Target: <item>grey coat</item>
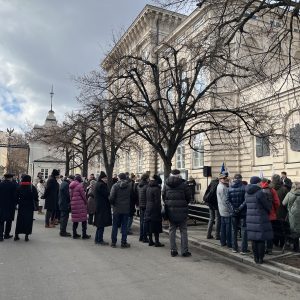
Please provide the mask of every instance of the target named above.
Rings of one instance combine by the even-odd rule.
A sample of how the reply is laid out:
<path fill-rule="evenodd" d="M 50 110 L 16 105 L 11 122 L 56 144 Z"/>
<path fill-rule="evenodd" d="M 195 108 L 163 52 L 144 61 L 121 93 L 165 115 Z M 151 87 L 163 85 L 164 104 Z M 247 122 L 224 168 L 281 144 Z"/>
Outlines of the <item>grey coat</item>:
<path fill-rule="evenodd" d="M 113 207 L 113 213 L 116 214 L 128 214 L 130 213 L 130 209 L 131 189 L 131 185 L 125 180 L 120 180 L 112 186 L 109 199 L 110 202 Z"/>

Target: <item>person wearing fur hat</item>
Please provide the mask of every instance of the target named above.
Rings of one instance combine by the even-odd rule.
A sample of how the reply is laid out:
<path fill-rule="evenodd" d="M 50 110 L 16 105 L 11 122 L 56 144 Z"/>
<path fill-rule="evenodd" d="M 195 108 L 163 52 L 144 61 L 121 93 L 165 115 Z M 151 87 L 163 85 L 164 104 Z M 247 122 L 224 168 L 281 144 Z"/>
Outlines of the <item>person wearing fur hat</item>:
<path fill-rule="evenodd" d="M 265 253 L 265 242 L 273 238 L 273 232 L 271 223 L 269 219 L 269 214 L 271 210 L 272 206 L 272 201 L 269 200 L 267 196 L 263 191 L 260 185 L 261 180 L 258 176 L 254 176 L 250 178 L 250 183 L 245 189 L 246 193 L 245 196 L 247 208 L 247 215 L 246 219 L 247 225 L 248 239 L 252 241 L 252 247 L 254 258 L 255 263 L 262 264 Z"/>
<path fill-rule="evenodd" d="M 47 211 L 45 217 L 45 228 L 51 228 L 55 227 L 54 221 L 55 219 L 55 213 L 58 207 L 59 184 L 57 181 L 59 177 L 60 174 L 58 170 L 54 169 L 53 170 L 51 174 L 51 175 L 47 181 L 47 182 L 44 195 L 45 203 L 45 208 Z"/>
<path fill-rule="evenodd" d="M 101 170 L 98 180 L 95 185 L 94 196 L 95 194 L 95 215 L 94 224 L 97 228 L 95 236 L 95 244 L 102 245 L 108 245 L 108 243 L 103 240 L 104 231 L 105 227 L 111 226 L 112 224 L 111 206 L 109 200 L 109 189 L 107 183 L 108 179 L 106 173 Z"/>
<path fill-rule="evenodd" d="M 73 225 L 73 239 L 77 239 L 81 237 L 83 238 L 81 239 L 89 239 L 91 236 L 87 234 L 87 201 L 86 196 L 83 185 L 83 180 L 81 176 L 81 175 L 76 174 L 75 177 L 74 181 L 71 182 L 69 186 L 70 197 L 71 209 L 71 213 Z M 81 222 L 82 228 L 82 236 L 78 234 L 77 235 L 77 230 L 79 223 L 80 222 Z"/>
<path fill-rule="evenodd" d="M 15 233 L 14 241 L 19 241 L 19 234 L 25 234 L 25 241 L 29 241 L 29 236 L 32 232 L 33 220 L 34 210 L 36 210 L 38 206 L 38 194 L 36 188 L 31 183 L 31 178 L 29 175 L 25 175 L 22 179 L 21 183 L 17 190 L 17 196 L 18 212 Z"/>
<path fill-rule="evenodd" d="M 183 257 L 187 257 L 191 256 L 188 247 L 187 218 L 188 220 L 188 205 L 191 201 L 191 197 L 190 190 L 185 181 L 181 178 L 180 171 L 176 169 L 173 169 L 169 177 L 166 181 L 162 193 L 162 197 L 165 204 L 165 208 L 167 209 L 169 220 L 170 225 L 169 232 L 171 256 L 174 257 L 178 255 L 177 247 L 176 242 L 176 231 L 179 226 L 181 237 L 181 254 Z"/>

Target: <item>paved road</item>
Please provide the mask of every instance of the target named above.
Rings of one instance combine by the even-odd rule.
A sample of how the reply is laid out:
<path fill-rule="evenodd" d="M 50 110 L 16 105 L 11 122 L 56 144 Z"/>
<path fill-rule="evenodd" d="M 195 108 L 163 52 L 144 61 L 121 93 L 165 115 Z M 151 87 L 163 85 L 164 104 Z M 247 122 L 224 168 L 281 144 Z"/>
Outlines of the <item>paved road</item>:
<path fill-rule="evenodd" d="M 295 283 L 289 282 L 246 266 L 232 263 L 218 256 L 197 250 L 192 248 L 193 254 L 192 258 L 170 257 L 168 248 L 153 248 L 138 242 L 136 235 L 129 238 L 133 248 L 125 249 L 96 246 L 92 241 L 74 240 L 70 238 L 62 238 L 58 236 L 58 229 L 44 229 L 42 217 L 38 217 L 34 224 L 34 232 L 29 243 L 25 243 L 23 239 L 18 242 L 6 241 L 0 244 L 0 300 L 7 300 L 18 299 L 43 300 L 70 299 L 74 300 L 81 299 L 87 300 L 100 299 L 110 300 L 119 299 L 128 300 L 159 299 L 183 299 L 187 300 L 198 299 L 228 299 L 232 300 L 251 299 L 299 299 L 300 287 Z M 107 240 L 109 240 L 110 227 L 105 234 Z M 94 229 L 89 227 L 88 231 L 94 234 Z M 163 240 L 167 244 L 166 235 Z"/>

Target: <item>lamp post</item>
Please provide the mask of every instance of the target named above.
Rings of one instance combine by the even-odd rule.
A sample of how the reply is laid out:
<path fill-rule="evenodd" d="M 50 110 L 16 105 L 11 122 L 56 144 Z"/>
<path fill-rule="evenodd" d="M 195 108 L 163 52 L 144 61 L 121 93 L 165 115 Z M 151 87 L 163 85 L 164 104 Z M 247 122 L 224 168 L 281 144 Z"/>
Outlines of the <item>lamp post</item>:
<path fill-rule="evenodd" d="M 7 153 L 7 171 L 8 173 L 11 172 L 10 167 L 11 167 L 10 164 L 10 154 L 11 138 L 14 131 L 14 128 L 7 128 L 8 138 Z"/>

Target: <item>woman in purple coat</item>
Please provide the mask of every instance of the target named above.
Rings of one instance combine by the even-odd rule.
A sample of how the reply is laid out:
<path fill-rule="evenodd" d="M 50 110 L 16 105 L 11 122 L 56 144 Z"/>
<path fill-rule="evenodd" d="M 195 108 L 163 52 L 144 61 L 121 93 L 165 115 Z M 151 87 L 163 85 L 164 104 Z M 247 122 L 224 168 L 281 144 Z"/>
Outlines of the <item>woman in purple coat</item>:
<path fill-rule="evenodd" d="M 82 183 L 83 181 L 81 175 L 76 175 L 74 181 L 69 185 L 70 197 L 71 211 L 73 226 L 73 238 L 76 239 L 81 237 L 81 235 L 77 234 L 78 223 L 81 222 L 82 224 L 82 239 L 88 239 L 92 236 L 86 234 L 87 228 L 87 201 L 86 196 Z"/>

